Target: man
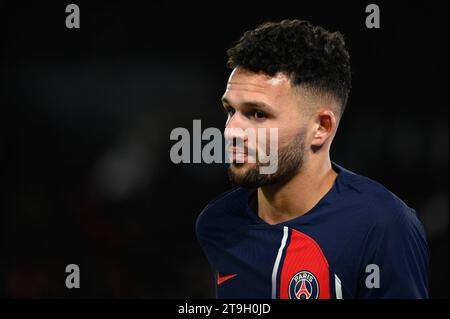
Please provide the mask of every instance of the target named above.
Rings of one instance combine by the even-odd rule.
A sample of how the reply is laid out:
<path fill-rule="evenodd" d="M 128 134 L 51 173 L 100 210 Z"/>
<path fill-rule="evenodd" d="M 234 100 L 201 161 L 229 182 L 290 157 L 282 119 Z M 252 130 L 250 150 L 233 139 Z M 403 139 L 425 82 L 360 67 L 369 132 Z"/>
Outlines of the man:
<path fill-rule="evenodd" d="M 278 23 L 266 23 L 252 31 L 246 32 L 228 52 L 228 65 L 232 70 L 222 102 L 228 115 L 225 137 L 233 142 L 229 151 L 233 159 L 229 169 L 230 180 L 237 186 L 209 204 L 199 216 L 196 227 L 197 236 L 215 273 L 217 298 L 284 298 L 297 299 L 360 298 L 427 298 L 428 250 L 424 231 L 413 209 L 377 182 L 349 171 L 330 160 L 329 151 L 346 104 L 351 86 L 350 59 L 340 32 L 331 33 L 308 22 L 296 20 L 285 20 Z M 249 155 L 251 149 L 249 135 L 235 133 L 238 129 L 278 128 L 278 169 L 272 174 L 262 174 L 260 170 L 263 164 Z M 244 148 L 238 148 L 240 140 Z"/>

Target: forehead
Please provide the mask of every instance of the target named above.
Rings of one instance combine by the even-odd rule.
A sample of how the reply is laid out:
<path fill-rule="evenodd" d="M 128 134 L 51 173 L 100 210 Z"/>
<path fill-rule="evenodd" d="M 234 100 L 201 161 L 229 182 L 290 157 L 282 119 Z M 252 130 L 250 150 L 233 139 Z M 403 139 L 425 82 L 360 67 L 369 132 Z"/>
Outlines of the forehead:
<path fill-rule="evenodd" d="M 277 73 L 276 75 L 272 76 L 260 73 L 256 73 L 240 68 L 235 68 L 232 72 L 228 80 L 226 90 L 224 94 L 224 98 L 230 101 L 234 101 L 237 103 L 248 98 L 254 99 L 256 98 L 268 100 L 278 99 L 287 95 L 291 92 L 291 86 L 289 77 L 283 73 Z"/>

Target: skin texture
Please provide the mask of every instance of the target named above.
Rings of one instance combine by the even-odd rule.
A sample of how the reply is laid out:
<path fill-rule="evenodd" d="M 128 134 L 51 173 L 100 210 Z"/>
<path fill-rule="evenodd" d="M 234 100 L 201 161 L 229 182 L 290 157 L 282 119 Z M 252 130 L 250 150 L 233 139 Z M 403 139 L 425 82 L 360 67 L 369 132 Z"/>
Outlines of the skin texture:
<path fill-rule="evenodd" d="M 248 128 L 278 128 L 279 170 L 282 170 L 286 162 L 295 163 L 296 169 L 288 174 L 271 179 L 266 175 L 265 179 L 259 181 L 257 195 L 257 209 L 259 217 L 269 224 L 277 224 L 300 216 L 308 212 L 333 186 L 337 173 L 332 169 L 329 154 L 330 146 L 338 126 L 338 106 L 333 98 L 306 88 L 292 85 L 291 79 L 285 74 L 281 73 L 271 76 L 260 73 L 256 73 L 237 67 L 232 72 L 227 83 L 227 87 L 222 99 L 224 106 L 228 113 L 226 128 L 240 128 L 244 130 Z M 239 181 L 257 169 L 259 163 L 250 163 L 236 164 L 231 163 L 229 173 L 232 180 Z M 225 139 L 243 139 L 247 148 L 248 138 L 245 134 L 236 136 L 225 131 Z M 235 150 L 245 158 L 246 150 Z M 290 157 L 286 154 L 295 154 Z M 258 104 L 265 104 L 265 107 Z"/>

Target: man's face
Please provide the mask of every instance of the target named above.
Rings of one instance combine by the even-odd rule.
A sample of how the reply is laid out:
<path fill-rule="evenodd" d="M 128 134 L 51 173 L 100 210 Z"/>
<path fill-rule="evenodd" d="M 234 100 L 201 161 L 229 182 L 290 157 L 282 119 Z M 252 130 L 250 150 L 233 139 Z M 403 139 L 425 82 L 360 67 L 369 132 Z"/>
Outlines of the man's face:
<path fill-rule="evenodd" d="M 235 145 L 239 145 L 239 139 L 244 148 L 231 145 L 227 151 L 233 156 L 229 169 L 229 175 L 232 183 L 246 187 L 257 187 L 285 182 L 297 174 L 302 165 L 305 157 L 307 125 L 307 117 L 305 109 L 301 107 L 298 93 L 291 83 L 289 77 L 281 73 L 272 77 L 262 74 L 255 73 L 237 67 L 231 74 L 227 84 L 227 88 L 222 99 L 224 107 L 228 114 L 226 129 L 241 129 L 241 132 L 250 129 L 257 132 L 259 128 L 266 128 L 266 136 L 257 135 L 256 142 L 252 144 L 248 134 L 236 133 L 232 130 L 225 130 L 225 138 L 229 141 L 235 140 Z M 269 128 L 278 128 L 278 169 L 272 174 L 261 174 L 260 169 L 261 164 L 258 159 L 258 155 L 261 150 L 261 139 L 265 137 L 267 149 L 270 144 Z M 251 155 L 254 147 L 256 158 Z M 266 155 L 272 150 L 268 149 Z"/>

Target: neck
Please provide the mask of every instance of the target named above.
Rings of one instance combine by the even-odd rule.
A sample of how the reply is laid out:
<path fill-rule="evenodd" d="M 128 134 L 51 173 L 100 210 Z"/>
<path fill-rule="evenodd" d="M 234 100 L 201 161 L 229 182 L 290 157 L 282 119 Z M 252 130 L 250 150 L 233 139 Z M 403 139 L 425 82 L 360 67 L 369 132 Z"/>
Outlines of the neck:
<path fill-rule="evenodd" d="M 328 156 L 326 161 L 311 161 L 305 162 L 298 173 L 289 181 L 281 185 L 271 185 L 258 188 L 258 213 L 259 217 L 269 224 L 278 224 L 303 215 L 313 208 L 328 191 L 333 187 L 337 174 L 332 168 L 330 160 Z"/>

